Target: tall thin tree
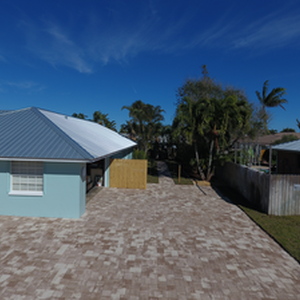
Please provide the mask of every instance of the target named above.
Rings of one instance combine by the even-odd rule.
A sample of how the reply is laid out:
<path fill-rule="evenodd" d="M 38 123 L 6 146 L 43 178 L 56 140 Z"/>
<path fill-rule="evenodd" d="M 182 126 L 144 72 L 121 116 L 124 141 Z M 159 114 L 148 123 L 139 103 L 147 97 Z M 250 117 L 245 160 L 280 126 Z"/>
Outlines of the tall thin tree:
<path fill-rule="evenodd" d="M 256 94 L 259 101 L 261 105 L 261 107 L 259 111 L 259 116 L 262 121 L 263 125 L 263 129 L 266 133 L 268 131 L 268 127 L 267 127 L 270 116 L 266 109 L 267 108 L 278 107 L 278 106 L 285 110 L 283 104 L 287 103 L 288 101 L 282 97 L 286 94 L 286 89 L 281 87 L 273 88 L 268 94 L 269 83 L 268 79 L 263 83 L 262 93 L 256 90 Z"/>

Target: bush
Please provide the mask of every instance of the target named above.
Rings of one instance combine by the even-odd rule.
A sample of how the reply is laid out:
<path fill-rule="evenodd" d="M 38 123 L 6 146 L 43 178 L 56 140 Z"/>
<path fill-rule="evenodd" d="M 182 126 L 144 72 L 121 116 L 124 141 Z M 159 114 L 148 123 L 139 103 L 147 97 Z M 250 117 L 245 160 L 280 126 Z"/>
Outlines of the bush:
<path fill-rule="evenodd" d="M 145 151 L 136 149 L 136 150 L 133 151 L 133 159 L 147 159 L 147 155 Z"/>
<path fill-rule="evenodd" d="M 299 138 L 296 136 L 292 134 L 288 135 L 286 135 L 272 143 L 272 145 L 276 145 L 289 142 L 298 140 Z"/>

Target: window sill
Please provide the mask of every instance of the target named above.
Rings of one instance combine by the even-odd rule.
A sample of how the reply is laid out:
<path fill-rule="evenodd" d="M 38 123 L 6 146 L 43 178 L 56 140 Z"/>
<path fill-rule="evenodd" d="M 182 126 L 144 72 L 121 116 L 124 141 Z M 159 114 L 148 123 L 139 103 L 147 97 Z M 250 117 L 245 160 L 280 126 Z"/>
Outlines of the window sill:
<path fill-rule="evenodd" d="M 27 191 L 12 191 L 8 193 L 10 194 L 8 195 L 19 196 L 36 196 L 40 197 L 43 196 L 43 192 Z"/>

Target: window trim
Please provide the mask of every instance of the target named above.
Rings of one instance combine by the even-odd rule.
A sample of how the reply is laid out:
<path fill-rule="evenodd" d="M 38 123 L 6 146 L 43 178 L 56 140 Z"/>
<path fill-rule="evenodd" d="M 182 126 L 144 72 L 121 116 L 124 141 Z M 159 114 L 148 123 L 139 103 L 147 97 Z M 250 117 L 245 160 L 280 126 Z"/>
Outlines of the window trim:
<path fill-rule="evenodd" d="M 42 196 L 44 195 L 43 191 L 37 192 L 39 191 L 13 191 L 12 189 L 9 193 L 9 195 L 22 196 Z"/>
<path fill-rule="evenodd" d="M 10 168 L 10 190 L 9 195 L 24 196 L 43 196 L 44 194 L 44 166 L 43 162 L 38 162 L 41 163 L 42 174 L 42 189 L 41 191 L 33 190 L 14 190 L 13 187 L 13 178 L 14 174 L 12 172 L 13 167 L 13 163 L 21 163 L 25 162 L 30 164 L 31 163 L 36 163 L 36 161 L 11 161 Z M 23 175 L 28 175 L 26 174 L 25 174 Z"/>

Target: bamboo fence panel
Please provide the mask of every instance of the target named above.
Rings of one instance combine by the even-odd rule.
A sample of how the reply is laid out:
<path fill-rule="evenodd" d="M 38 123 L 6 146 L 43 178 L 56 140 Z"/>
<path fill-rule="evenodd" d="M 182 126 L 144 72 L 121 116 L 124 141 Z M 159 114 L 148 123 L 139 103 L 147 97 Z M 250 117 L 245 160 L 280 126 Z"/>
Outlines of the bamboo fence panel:
<path fill-rule="evenodd" d="M 147 160 L 131 159 L 112 159 L 110 166 L 110 187 L 122 188 L 141 189 L 146 189 L 147 183 Z"/>

